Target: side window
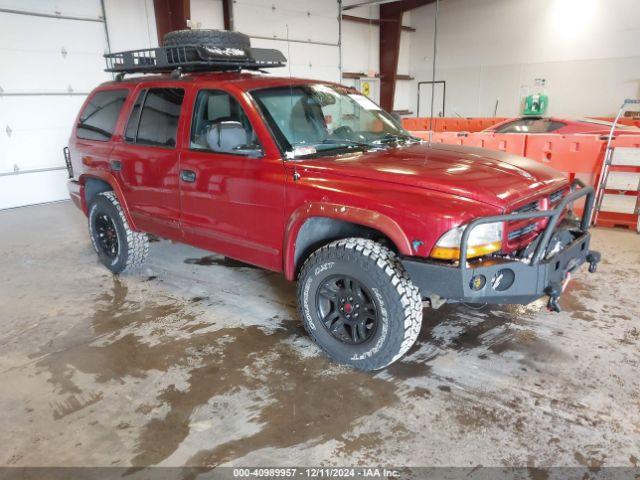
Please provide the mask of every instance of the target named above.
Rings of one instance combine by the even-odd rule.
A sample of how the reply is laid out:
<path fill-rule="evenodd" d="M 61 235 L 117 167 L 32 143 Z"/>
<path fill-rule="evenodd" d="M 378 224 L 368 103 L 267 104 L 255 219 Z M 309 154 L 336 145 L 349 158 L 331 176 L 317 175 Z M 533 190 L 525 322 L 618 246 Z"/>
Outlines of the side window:
<path fill-rule="evenodd" d="M 177 131 L 181 108 L 184 96 L 184 90 L 175 88 L 158 88 L 141 92 L 132 110 L 125 134 L 125 139 L 130 142 L 146 145 L 169 147 L 175 147 L 177 142 Z"/>
<path fill-rule="evenodd" d="M 128 142 L 135 142 L 137 134 L 138 127 L 138 123 L 140 118 L 140 112 L 141 106 L 144 101 L 144 98 L 148 90 L 142 90 L 139 94 L 134 105 L 128 120 L 125 132 L 125 140 Z"/>
<path fill-rule="evenodd" d="M 211 90 L 203 90 L 198 93 L 195 104 L 191 130 L 191 149 L 242 155 L 255 155 L 261 153 L 260 145 L 248 118 L 238 101 L 226 92 Z"/>
<path fill-rule="evenodd" d="M 100 91 L 91 97 L 81 114 L 77 125 L 76 134 L 78 138 L 91 140 L 108 141 L 112 135 L 122 107 L 129 92 L 128 90 L 109 90 L 107 91 Z"/>

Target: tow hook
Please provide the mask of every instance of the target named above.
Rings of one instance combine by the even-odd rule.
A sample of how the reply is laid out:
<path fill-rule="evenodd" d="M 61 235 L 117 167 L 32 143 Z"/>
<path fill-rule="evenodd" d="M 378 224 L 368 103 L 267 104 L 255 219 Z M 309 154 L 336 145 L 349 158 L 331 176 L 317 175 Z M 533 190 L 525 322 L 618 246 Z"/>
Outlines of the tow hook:
<path fill-rule="evenodd" d="M 595 273 L 597 269 L 597 265 L 600 261 L 601 259 L 601 255 L 599 252 L 595 251 L 589 251 L 588 255 L 586 257 L 587 262 L 589 262 L 589 266 L 588 271 L 591 273 Z"/>
<path fill-rule="evenodd" d="M 557 283 L 553 283 L 545 289 L 545 293 L 549 296 L 547 307 L 548 310 L 553 312 L 560 313 L 561 309 L 559 302 L 560 295 L 562 292 L 562 285 Z"/>

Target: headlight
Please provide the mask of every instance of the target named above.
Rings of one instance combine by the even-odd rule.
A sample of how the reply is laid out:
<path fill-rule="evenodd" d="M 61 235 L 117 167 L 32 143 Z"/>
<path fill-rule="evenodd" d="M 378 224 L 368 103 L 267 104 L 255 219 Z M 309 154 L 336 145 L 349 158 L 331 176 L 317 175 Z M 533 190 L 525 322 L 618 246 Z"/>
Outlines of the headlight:
<path fill-rule="evenodd" d="M 473 258 L 489 254 L 498 251 L 502 248 L 503 228 L 503 222 L 482 224 L 475 227 L 471 232 L 468 239 L 467 248 L 467 258 Z M 430 256 L 437 259 L 450 260 L 455 260 L 459 258 L 460 254 L 460 245 L 463 231 L 467 226 L 461 226 L 453 229 L 444 234 L 438 241 L 432 250 Z"/>

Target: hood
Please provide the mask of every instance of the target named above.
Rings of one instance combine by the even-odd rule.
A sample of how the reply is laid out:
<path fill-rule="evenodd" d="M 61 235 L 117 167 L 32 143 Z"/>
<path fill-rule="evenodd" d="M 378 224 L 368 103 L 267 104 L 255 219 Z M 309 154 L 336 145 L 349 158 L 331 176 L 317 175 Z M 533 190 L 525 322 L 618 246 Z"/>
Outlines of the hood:
<path fill-rule="evenodd" d="M 325 157 L 301 161 L 304 167 L 340 175 L 413 186 L 472 199 L 504 209 L 525 199 L 558 189 L 568 184 L 566 177 L 559 172 L 530 159 L 506 153 L 465 146 L 438 144 L 418 144 L 407 147 L 375 152 L 358 153 L 335 157 Z"/>

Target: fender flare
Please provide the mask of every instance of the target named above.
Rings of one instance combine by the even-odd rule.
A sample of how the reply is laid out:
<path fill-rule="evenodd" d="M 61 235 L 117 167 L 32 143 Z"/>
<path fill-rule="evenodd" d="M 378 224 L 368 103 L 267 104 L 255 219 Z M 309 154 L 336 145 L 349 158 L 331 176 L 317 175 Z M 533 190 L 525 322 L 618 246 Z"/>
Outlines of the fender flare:
<path fill-rule="evenodd" d="M 296 269 L 295 258 L 296 241 L 301 228 L 308 219 L 316 217 L 323 217 L 341 220 L 376 230 L 387 236 L 394 244 L 400 253 L 406 255 L 412 255 L 411 243 L 397 222 L 389 217 L 378 212 L 361 208 L 322 202 L 310 202 L 296 209 L 290 217 L 286 227 L 284 242 L 284 269 L 285 277 L 289 280 L 295 280 L 295 273 Z"/>
<path fill-rule="evenodd" d="M 137 232 L 137 229 L 129 210 L 125 195 L 117 179 L 111 174 L 107 172 L 100 171 L 98 172 L 83 173 L 79 178 L 79 182 L 82 187 L 82 193 L 81 198 L 83 210 L 87 216 L 88 214 L 88 205 L 86 204 L 86 200 L 84 192 L 84 186 L 87 179 L 97 179 L 109 184 L 116 195 L 131 229 Z"/>

